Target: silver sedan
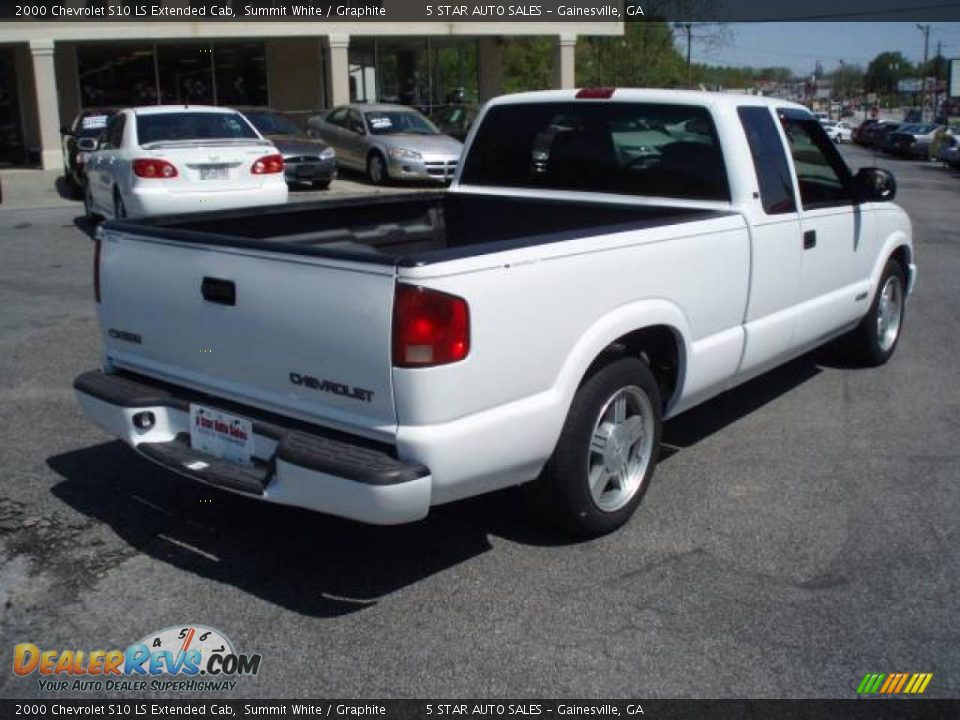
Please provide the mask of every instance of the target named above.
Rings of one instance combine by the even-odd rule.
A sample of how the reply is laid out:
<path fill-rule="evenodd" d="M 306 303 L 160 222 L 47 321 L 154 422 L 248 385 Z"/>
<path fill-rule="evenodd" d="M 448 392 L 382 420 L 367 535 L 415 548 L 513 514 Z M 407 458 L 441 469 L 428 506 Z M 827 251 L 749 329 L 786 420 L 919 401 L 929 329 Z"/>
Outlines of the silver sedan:
<path fill-rule="evenodd" d="M 463 147 L 461 142 L 440 132 L 427 118 L 417 111 L 406 106 L 383 104 L 352 104 L 335 108 L 325 114 L 312 117 L 308 122 L 308 135 L 321 139 L 335 149 L 339 166 L 367 173 L 372 183 L 381 184 L 391 179 L 402 180 L 430 180 L 442 182 L 450 182 L 456 170 Z"/>

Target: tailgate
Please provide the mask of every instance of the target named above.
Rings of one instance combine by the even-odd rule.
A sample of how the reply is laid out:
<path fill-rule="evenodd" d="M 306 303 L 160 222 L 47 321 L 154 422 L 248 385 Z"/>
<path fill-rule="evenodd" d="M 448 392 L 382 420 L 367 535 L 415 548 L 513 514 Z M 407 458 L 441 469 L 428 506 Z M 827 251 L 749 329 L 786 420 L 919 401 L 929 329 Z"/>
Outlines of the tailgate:
<path fill-rule="evenodd" d="M 170 241 L 106 229 L 101 231 L 101 301 L 99 312 L 108 358 L 115 366 L 285 415 L 381 437 L 394 434 L 396 423 L 391 384 L 391 323 L 395 276 L 393 267 L 342 260 Z"/>

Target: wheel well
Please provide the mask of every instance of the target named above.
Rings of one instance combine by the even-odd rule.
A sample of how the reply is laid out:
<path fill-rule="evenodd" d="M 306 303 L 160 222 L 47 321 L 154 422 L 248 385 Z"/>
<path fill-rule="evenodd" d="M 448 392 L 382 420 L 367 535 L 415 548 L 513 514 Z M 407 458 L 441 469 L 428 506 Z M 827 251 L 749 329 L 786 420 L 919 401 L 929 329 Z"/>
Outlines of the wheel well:
<path fill-rule="evenodd" d="M 909 271 L 910 257 L 910 253 L 909 248 L 905 245 L 901 245 L 894 250 L 890 257 L 892 259 L 899 263 L 905 275 L 907 275 Z"/>
<path fill-rule="evenodd" d="M 633 331 L 618 338 L 605 348 L 593 361 L 584 376 L 583 382 L 601 368 L 619 357 L 638 357 L 647 363 L 658 383 L 664 407 L 666 407 L 679 389 L 682 363 L 682 343 L 674 329 L 665 325 L 656 325 Z"/>

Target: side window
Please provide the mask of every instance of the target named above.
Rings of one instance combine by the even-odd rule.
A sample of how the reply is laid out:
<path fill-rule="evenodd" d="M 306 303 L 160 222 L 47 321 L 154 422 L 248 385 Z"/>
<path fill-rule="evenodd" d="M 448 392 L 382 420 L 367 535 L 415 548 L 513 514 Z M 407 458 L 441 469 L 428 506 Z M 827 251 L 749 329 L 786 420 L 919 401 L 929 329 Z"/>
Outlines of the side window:
<path fill-rule="evenodd" d="M 815 119 L 796 117 L 781 112 L 781 121 L 787 136 L 796 171 L 802 204 L 806 208 L 811 208 L 851 204 L 854 198 L 852 176 L 846 164 L 821 126 Z"/>
<path fill-rule="evenodd" d="M 738 107 L 738 114 L 748 141 L 758 182 L 764 212 L 771 215 L 796 212 L 796 203 L 792 176 L 787 160 L 784 146 L 771 113 L 766 107 L 751 106 Z"/>
<path fill-rule="evenodd" d="M 346 122 L 347 108 L 340 108 L 333 111 L 327 118 L 328 123 L 341 127 L 346 127 Z"/>
<path fill-rule="evenodd" d="M 359 134 L 363 134 L 365 131 L 362 117 L 356 110 L 350 110 L 347 116 L 347 125 L 350 130 Z"/>

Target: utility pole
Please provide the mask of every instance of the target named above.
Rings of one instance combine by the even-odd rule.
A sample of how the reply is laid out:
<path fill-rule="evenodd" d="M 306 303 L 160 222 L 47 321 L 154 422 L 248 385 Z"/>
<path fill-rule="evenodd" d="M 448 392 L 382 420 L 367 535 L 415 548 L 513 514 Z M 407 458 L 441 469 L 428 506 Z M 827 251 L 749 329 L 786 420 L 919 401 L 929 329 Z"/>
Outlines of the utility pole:
<path fill-rule="evenodd" d="M 924 57 L 920 75 L 921 75 L 922 90 L 921 95 L 921 121 L 925 121 L 926 100 L 927 96 L 926 69 L 928 58 L 930 24 L 924 25 L 917 24 L 916 26 L 924 35 Z"/>
<path fill-rule="evenodd" d="M 939 106 L 940 71 L 943 59 L 942 52 L 942 41 L 937 41 L 937 51 L 935 57 L 936 61 L 936 70 L 934 82 L 934 97 L 933 102 L 934 116 L 933 120 L 936 120 L 936 111 Z"/>
<path fill-rule="evenodd" d="M 692 23 L 680 23 L 678 22 L 673 24 L 675 28 L 683 30 L 686 35 L 687 44 L 686 55 L 686 64 L 687 80 L 686 85 L 688 89 L 692 86 L 691 48 L 692 42 Z"/>

